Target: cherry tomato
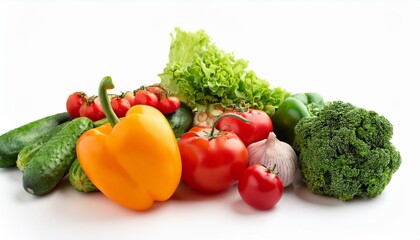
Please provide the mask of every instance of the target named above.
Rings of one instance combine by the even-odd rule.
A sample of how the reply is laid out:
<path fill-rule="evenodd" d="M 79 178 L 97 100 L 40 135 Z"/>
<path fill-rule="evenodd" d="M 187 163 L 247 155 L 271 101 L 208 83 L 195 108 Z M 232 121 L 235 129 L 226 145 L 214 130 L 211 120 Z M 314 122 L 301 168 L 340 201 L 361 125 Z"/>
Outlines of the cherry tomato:
<path fill-rule="evenodd" d="M 254 208 L 261 210 L 266 210 L 274 207 L 278 203 L 281 198 L 283 194 L 283 185 L 279 177 L 268 168 L 260 164 L 253 164 L 248 167 L 241 175 L 238 182 L 238 191 L 240 195 L 244 202 Z"/>
<path fill-rule="evenodd" d="M 125 116 L 127 111 L 129 110 L 131 106 L 128 99 L 124 98 L 120 96 L 116 96 L 112 98 L 111 98 L 110 102 L 113 110 L 117 117 L 120 118 Z"/>
<path fill-rule="evenodd" d="M 132 106 L 134 105 L 134 95 L 132 91 L 127 91 L 123 93 L 121 97 L 128 100 L 128 101 L 131 107 Z"/>
<path fill-rule="evenodd" d="M 181 137 L 178 144 L 181 155 L 182 165 L 182 175 L 181 180 L 188 186 L 196 190 L 206 192 L 220 192 L 230 187 L 237 182 L 241 174 L 247 166 L 248 162 L 248 153 L 246 147 L 238 137 L 232 132 L 228 132 L 215 130 L 213 135 L 210 127 L 200 127 L 196 126 L 191 129 Z"/>
<path fill-rule="evenodd" d="M 167 92 L 166 89 L 160 86 L 156 85 L 150 85 L 152 86 L 148 86 L 146 89 L 151 92 L 155 94 L 158 98 L 159 100 L 162 96 L 166 96 Z"/>
<path fill-rule="evenodd" d="M 80 117 L 79 110 L 82 104 L 87 101 L 88 97 L 86 93 L 82 91 L 77 91 L 79 92 L 75 92 L 69 95 L 66 102 L 66 108 L 69 115 L 74 118 Z"/>
<path fill-rule="evenodd" d="M 142 89 L 135 91 L 135 95 L 133 104 L 136 105 L 142 104 L 143 105 L 148 105 L 157 108 L 159 100 L 157 96 L 153 93 L 149 91 Z"/>
<path fill-rule="evenodd" d="M 272 122 L 268 114 L 263 111 L 249 108 L 248 111 L 243 112 L 237 111 L 235 113 L 241 116 L 250 121 L 249 123 L 244 122 L 236 118 L 230 117 L 225 118 L 220 120 L 217 125 L 217 129 L 235 132 L 238 136 L 244 143 L 246 147 L 247 146 L 255 142 L 266 139 L 268 137 L 269 133 L 273 131 L 273 127 Z"/>
<path fill-rule="evenodd" d="M 80 108 L 79 113 L 81 117 L 86 117 L 92 120 L 93 121 L 97 121 L 103 119 L 105 116 L 99 98 L 96 96 L 91 96 L 93 97 L 89 97 L 87 101 L 83 103 L 81 107 Z"/>
<path fill-rule="evenodd" d="M 170 97 L 165 97 L 161 98 L 158 104 L 157 108 L 164 114 L 169 114 L 174 112 L 179 108 L 181 103 L 179 99 L 177 97 L 173 96 L 168 96 Z"/>

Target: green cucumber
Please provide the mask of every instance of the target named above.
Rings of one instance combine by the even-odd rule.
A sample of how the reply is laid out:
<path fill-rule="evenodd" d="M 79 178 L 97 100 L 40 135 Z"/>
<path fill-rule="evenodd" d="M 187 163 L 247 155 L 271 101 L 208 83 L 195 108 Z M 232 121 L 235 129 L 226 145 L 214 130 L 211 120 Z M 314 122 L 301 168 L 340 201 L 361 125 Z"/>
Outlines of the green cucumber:
<path fill-rule="evenodd" d="M 184 133 L 188 131 L 192 127 L 193 123 L 193 113 L 190 107 L 185 104 L 185 103 L 181 102 L 181 104 L 177 111 L 171 114 L 166 114 L 165 116 L 167 119 L 177 139 L 181 138 Z"/>
<path fill-rule="evenodd" d="M 28 162 L 31 160 L 33 155 L 47 142 L 55 135 L 59 132 L 69 123 L 67 122 L 64 123 L 59 125 L 55 127 L 48 132 L 44 133 L 44 134 L 37 137 L 30 142 L 25 145 L 18 154 L 16 162 L 17 167 L 22 171 L 23 171 Z"/>
<path fill-rule="evenodd" d="M 40 136 L 39 136 L 30 142 L 28 143 L 22 148 L 17 157 L 16 164 L 18 168 L 22 171 L 25 167 L 27 163 L 31 160 L 32 156 L 53 136 L 59 132 L 68 122 L 59 125 L 54 128 L 48 132 Z M 94 127 L 97 127 L 107 123 L 107 119 L 105 117 L 104 119 L 94 122 Z"/>
<path fill-rule="evenodd" d="M 71 116 L 66 112 L 64 112 L 42 118 L 26 124 L 5 133 L 0 136 L 0 168 L 15 167 L 18 154 L 23 147 L 28 143 L 39 136 L 49 131 L 58 125 L 71 120 Z"/>
<path fill-rule="evenodd" d="M 68 173 L 71 165 L 77 157 L 76 150 L 76 145 L 79 138 L 84 132 L 94 127 L 93 122 L 89 119 L 85 117 L 79 117 L 71 121 L 59 132 L 47 142 L 34 154 L 29 162 L 24 169 L 22 178 L 23 188 L 29 193 L 35 195 L 43 195 L 52 191 Z"/>
<path fill-rule="evenodd" d="M 86 192 L 84 193 L 99 191 L 97 187 L 93 184 L 84 171 L 80 164 L 80 163 L 78 159 L 76 159 L 72 164 L 69 171 L 69 180 L 72 187 L 76 190 L 80 192 Z"/>

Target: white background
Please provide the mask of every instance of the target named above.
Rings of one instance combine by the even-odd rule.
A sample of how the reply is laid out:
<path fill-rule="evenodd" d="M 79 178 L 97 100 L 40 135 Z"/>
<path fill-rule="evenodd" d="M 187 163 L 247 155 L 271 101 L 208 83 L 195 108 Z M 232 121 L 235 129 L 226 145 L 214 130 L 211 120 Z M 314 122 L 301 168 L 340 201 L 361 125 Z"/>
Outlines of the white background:
<path fill-rule="evenodd" d="M 83 194 L 73 191 L 66 179 L 53 193 L 43 197 L 34 197 L 25 192 L 21 185 L 21 173 L 15 169 L 0 169 L 0 239 L 275 239 L 420 239 L 420 228 L 416 221 L 420 213 L 418 199 L 418 172 L 420 168 L 418 149 L 419 124 L 418 89 L 415 85 L 420 78 L 420 1 L 234 1 L 227 3 L 218 2 L 168 1 L 90 1 L 0 1 L 0 134 L 33 120 L 65 110 L 65 100 L 70 93 L 81 90 L 94 95 L 100 79 L 109 74 L 113 79 L 117 90 L 133 90 L 141 85 L 159 82 L 157 75 L 166 66 L 171 34 L 176 26 L 189 31 L 204 29 L 219 47 L 249 61 L 249 68 L 265 79 L 292 92 L 317 91 L 327 100 L 342 100 L 373 110 L 387 117 L 394 125 L 393 142 L 402 154 L 402 165 L 380 197 L 369 200 L 357 200 L 344 203 L 334 199 L 312 195 L 302 185 L 287 188 L 279 204 L 270 211 L 256 211 L 245 205 L 241 200 L 235 187 L 224 193 L 212 196 L 200 195 L 182 188 L 167 202 L 157 204 L 148 212 L 134 212 L 118 206 L 100 194 Z"/>

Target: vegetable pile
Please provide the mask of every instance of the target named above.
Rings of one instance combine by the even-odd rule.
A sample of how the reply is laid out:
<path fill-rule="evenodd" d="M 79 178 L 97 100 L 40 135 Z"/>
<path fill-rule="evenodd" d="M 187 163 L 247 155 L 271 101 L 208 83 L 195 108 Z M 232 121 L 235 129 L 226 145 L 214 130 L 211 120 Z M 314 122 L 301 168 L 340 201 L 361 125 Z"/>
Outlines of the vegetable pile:
<path fill-rule="evenodd" d="M 117 94 L 108 92 L 115 88 L 111 77 L 107 76 L 100 81 L 97 96 L 80 91 L 70 93 L 65 104 L 66 110 L 31 122 L 0 135 L 0 167 L 5 168 L 17 167 L 22 173 L 22 186 L 26 192 L 38 196 L 52 193 L 64 177 L 68 176 L 71 187 L 77 191 L 86 193 L 99 191 L 112 201 L 126 208 L 143 211 L 152 208 L 155 201 L 168 201 L 182 183 L 194 191 L 212 194 L 236 188 L 239 197 L 250 207 L 260 210 L 272 209 L 282 199 L 284 188 L 293 187 L 302 175 L 302 181 L 309 191 L 315 194 L 329 196 L 344 201 L 360 198 L 374 198 L 381 194 L 401 165 L 401 155 L 392 143 L 393 127 L 389 120 L 375 112 L 338 100 L 324 100 L 321 94 L 315 92 L 293 93 L 279 87 L 274 87 L 247 68 L 248 62 L 218 48 L 204 31 L 188 32 L 176 28 L 171 42 L 168 62 L 161 73 L 156 75 L 161 79 L 156 84 L 140 87 Z"/>

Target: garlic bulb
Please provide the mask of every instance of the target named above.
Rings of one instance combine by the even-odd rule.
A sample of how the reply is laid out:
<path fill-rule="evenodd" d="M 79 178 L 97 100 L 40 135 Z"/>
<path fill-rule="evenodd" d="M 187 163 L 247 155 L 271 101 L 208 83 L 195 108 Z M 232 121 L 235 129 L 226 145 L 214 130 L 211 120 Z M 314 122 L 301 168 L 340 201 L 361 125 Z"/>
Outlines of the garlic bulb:
<path fill-rule="evenodd" d="M 298 165 L 298 158 L 293 148 L 287 143 L 278 140 L 273 132 L 270 132 L 267 139 L 262 140 L 251 144 L 247 147 L 249 159 L 249 165 L 258 163 L 263 165 L 270 169 L 272 169 L 276 166 L 274 170 L 282 181 L 284 188 L 291 184 L 294 180 Z"/>

